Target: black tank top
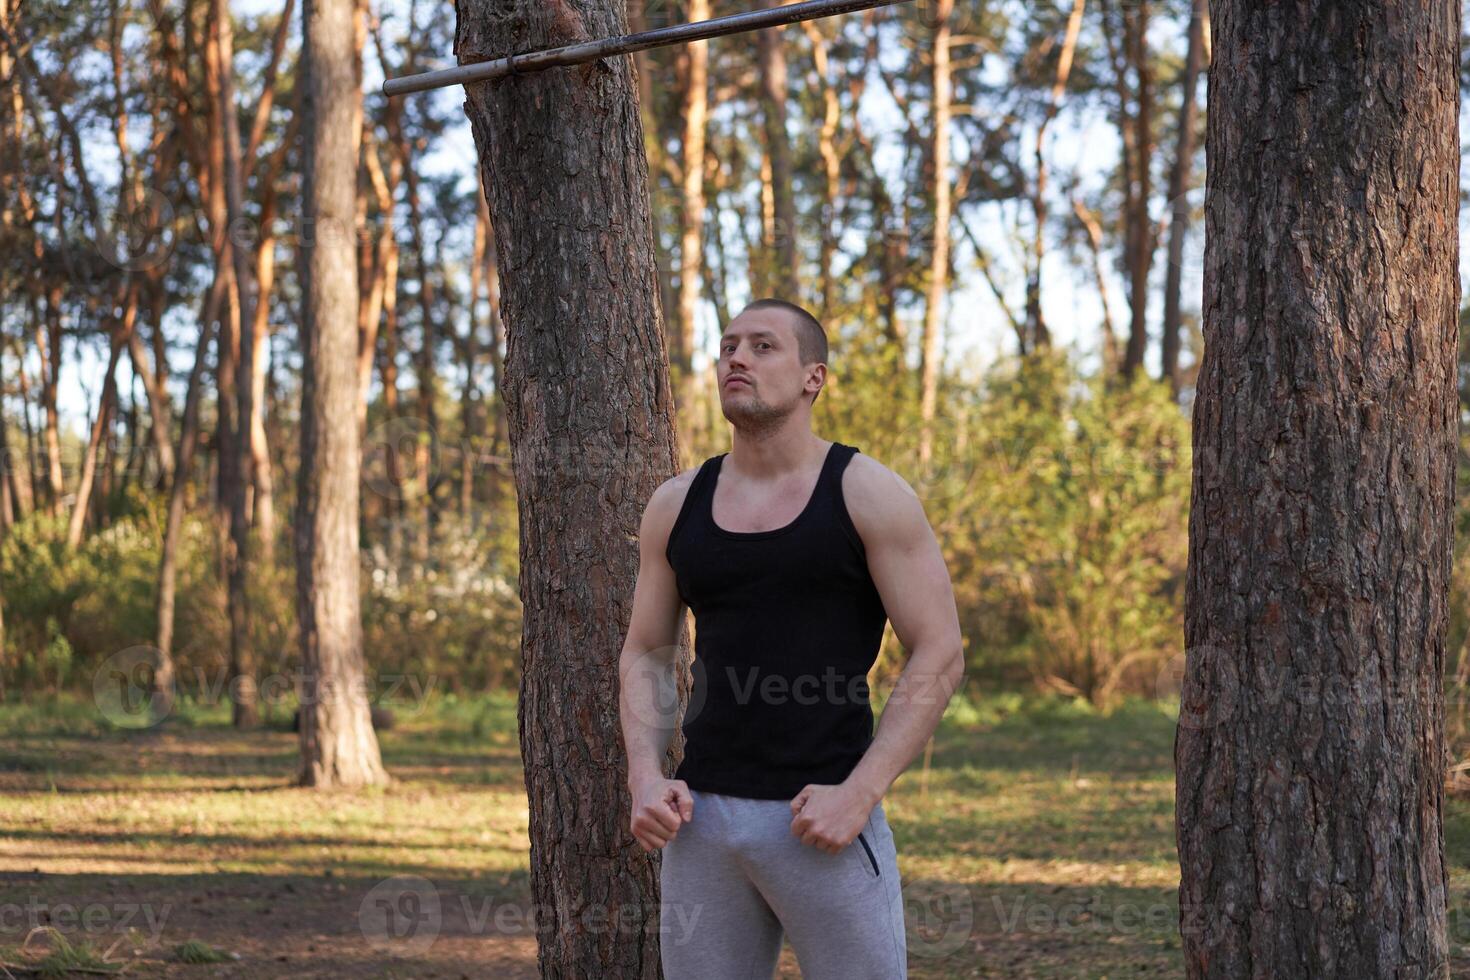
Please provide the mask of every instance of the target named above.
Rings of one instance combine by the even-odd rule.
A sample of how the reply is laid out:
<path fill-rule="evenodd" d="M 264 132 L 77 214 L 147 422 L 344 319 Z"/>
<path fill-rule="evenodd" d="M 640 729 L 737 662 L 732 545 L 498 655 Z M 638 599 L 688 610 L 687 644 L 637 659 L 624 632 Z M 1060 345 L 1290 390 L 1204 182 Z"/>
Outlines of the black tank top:
<path fill-rule="evenodd" d="M 670 535 L 667 553 L 680 595 L 695 617 L 696 636 L 691 695 L 682 726 L 686 752 L 674 775 L 696 790 L 759 799 L 790 799 L 808 783 L 837 784 L 847 777 L 872 741 L 873 721 L 866 675 L 876 660 L 887 616 L 867 566 L 864 547 L 846 509 L 841 492 L 842 472 L 858 449 L 833 442 L 806 510 L 784 528 L 755 532 L 731 532 L 714 524 L 711 500 L 725 454 L 706 460 L 693 480 Z"/>

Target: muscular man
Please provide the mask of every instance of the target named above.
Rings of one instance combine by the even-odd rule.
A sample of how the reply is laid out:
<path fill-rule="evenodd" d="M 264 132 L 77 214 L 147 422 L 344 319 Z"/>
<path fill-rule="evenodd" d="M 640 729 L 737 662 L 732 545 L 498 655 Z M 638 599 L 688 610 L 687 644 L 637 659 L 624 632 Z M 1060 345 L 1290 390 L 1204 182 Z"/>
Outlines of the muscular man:
<path fill-rule="evenodd" d="M 896 851 L 881 798 L 929 738 L 963 674 L 962 639 L 949 575 L 920 501 L 903 479 L 853 447 L 820 439 L 811 430 L 812 407 L 826 379 L 827 341 L 822 325 L 800 306 L 769 298 L 748 305 L 721 336 L 717 375 L 723 413 L 733 426 L 733 449 L 662 483 L 651 496 L 641 523 L 639 571 L 628 634 L 621 656 L 620 706 L 632 800 L 631 831 L 646 852 L 660 848 L 663 915 L 681 925 L 664 931 L 662 961 L 667 980 L 767 980 L 774 975 L 783 935 L 789 936 L 805 980 L 898 980 L 907 977 L 903 912 Z M 672 779 L 662 769 L 673 726 L 668 716 L 673 657 L 686 605 L 696 616 L 694 680 L 683 722 L 686 752 Z M 866 677 L 877 656 L 886 620 L 891 622 L 910 659 L 886 705 L 875 736 Z"/>

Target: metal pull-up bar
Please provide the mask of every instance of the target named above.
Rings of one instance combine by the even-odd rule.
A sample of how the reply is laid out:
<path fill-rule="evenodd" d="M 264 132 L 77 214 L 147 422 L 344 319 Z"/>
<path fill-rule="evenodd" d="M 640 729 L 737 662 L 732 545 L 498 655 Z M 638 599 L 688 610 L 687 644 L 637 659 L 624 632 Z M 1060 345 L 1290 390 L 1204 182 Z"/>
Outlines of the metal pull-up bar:
<path fill-rule="evenodd" d="M 511 75 L 589 62 L 646 49 L 713 38 L 907 2 L 913 0 L 807 0 L 798 3 L 554 48 L 511 55 L 503 58 L 385 80 L 381 88 L 386 97 L 478 81 L 492 80 Z"/>

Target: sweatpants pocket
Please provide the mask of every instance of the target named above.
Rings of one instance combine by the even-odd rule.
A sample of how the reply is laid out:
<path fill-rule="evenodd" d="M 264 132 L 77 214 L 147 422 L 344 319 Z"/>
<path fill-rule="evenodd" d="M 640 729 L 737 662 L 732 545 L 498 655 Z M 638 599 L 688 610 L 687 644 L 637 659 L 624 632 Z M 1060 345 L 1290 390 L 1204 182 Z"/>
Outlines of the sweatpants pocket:
<path fill-rule="evenodd" d="M 862 833 L 863 832 L 859 832 L 858 839 L 862 846 L 868 861 L 873 870 L 875 877 L 880 877 L 881 875 L 876 859 L 871 848 Z"/>

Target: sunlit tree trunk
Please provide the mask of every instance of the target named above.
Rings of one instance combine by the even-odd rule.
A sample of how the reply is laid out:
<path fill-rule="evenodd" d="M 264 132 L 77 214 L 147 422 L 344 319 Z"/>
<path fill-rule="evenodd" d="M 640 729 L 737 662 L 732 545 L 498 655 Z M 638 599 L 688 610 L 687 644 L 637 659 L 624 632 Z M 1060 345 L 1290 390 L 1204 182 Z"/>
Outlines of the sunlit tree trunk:
<path fill-rule="evenodd" d="M 109 334 L 109 358 L 105 371 L 98 406 L 83 459 L 75 499 L 70 515 L 67 537 L 67 547 L 74 550 L 81 542 L 97 471 L 99 452 L 111 452 L 111 447 L 103 448 L 102 444 L 110 424 L 116 393 L 115 369 L 121 354 L 136 323 L 137 301 L 137 287 L 135 282 L 128 287 L 121 320 L 114 321 L 108 316 Z"/>
<path fill-rule="evenodd" d="M 532 897 L 538 908 L 539 975 L 544 978 L 656 978 L 659 974 L 657 862 L 634 844 L 628 826 L 627 768 L 614 704 L 619 654 L 637 570 L 637 531 L 646 499 L 677 465 L 643 143 L 630 57 L 618 57 L 595 64 L 467 85 L 465 92 L 495 235 L 507 336 L 504 390 L 520 518 L 520 591 L 524 610 L 519 725 L 530 816 Z M 455 52 L 462 63 L 625 32 L 623 0 L 558 1 L 508 6 L 493 0 L 467 0 L 459 5 Z M 589 930 L 583 916 L 598 906 L 620 926 Z"/>
<path fill-rule="evenodd" d="M 1204 67 L 1204 40 L 1208 25 L 1208 0 L 1192 0 L 1187 53 L 1181 96 L 1182 103 L 1175 163 L 1171 173 L 1169 192 L 1171 207 L 1168 251 L 1169 261 L 1165 284 L 1161 377 L 1169 383 L 1173 394 L 1178 395 L 1181 384 L 1179 368 L 1182 276 L 1184 241 L 1189 229 L 1190 211 L 1187 195 L 1191 178 L 1198 114 L 1196 91 L 1198 78 Z"/>
<path fill-rule="evenodd" d="M 1188 977 L 1446 977 L 1447 967 L 1443 712 L 1457 454 L 1458 207 L 1461 5 L 1453 0 L 1314 0 L 1292 5 L 1213 0 L 1216 61 L 1209 87 L 1203 357 L 1193 409 L 1193 478 L 1185 620 L 1186 662 L 1175 751 L 1181 923 Z"/>
<path fill-rule="evenodd" d="M 919 468 L 922 472 L 928 465 L 931 457 L 944 324 L 944 306 L 949 284 L 950 223 L 952 215 L 950 150 L 951 98 L 952 85 L 950 63 L 951 21 L 954 5 L 953 0 L 937 0 L 934 9 L 935 20 L 931 42 L 932 76 L 932 97 L 931 116 L 933 124 L 932 147 L 933 169 L 932 205 L 933 235 L 923 331 L 920 373 L 920 418 Z"/>
<path fill-rule="evenodd" d="M 765 246 L 775 265 L 768 286 L 781 298 L 800 304 L 806 301 L 800 286 L 800 273 L 790 136 L 787 123 L 789 89 L 785 43 L 785 28 L 779 27 L 756 32 L 760 68 L 761 100 L 766 150 L 770 168 L 769 183 L 772 211 L 772 221 Z M 782 6 L 782 0 L 766 0 L 766 7 Z"/>
<path fill-rule="evenodd" d="M 708 94 L 709 42 L 701 41 L 687 45 L 688 69 L 683 103 L 684 117 L 681 157 L 681 230 L 678 310 L 677 317 L 679 336 L 677 372 L 680 420 L 676 427 L 679 436 L 681 468 L 694 464 L 698 416 L 694 409 L 698 380 L 694 372 L 695 328 L 704 267 L 703 236 L 705 204 L 704 181 Z M 709 0 L 688 0 L 688 17 L 691 22 L 710 18 Z"/>
<path fill-rule="evenodd" d="M 366 699 L 359 589 L 359 503 L 361 459 L 357 415 L 358 290 L 354 232 L 355 191 L 361 134 L 361 91 L 355 72 L 354 0 L 305 0 L 303 7 L 303 72 L 306 151 L 303 178 L 303 216 L 312 233 L 302 238 L 305 261 L 303 285 L 301 443 L 296 512 L 297 606 L 302 650 L 301 783 L 315 788 L 388 783 Z"/>
<path fill-rule="evenodd" d="M 1048 184 L 1048 172 L 1045 154 L 1045 137 L 1051 123 L 1059 112 L 1070 74 L 1085 7 L 1085 0 L 1074 0 L 1059 54 L 1053 86 L 1044 114 L 1037 127 L 1033 152 L 1036 173 L 1031 200 L 1034 218 L 1034 231 L 1031 256 L 1027 279 L 1025 328 L 1033 350 L 1050 346 L 1050 333 L 1041 310 L 1042 272 L 1045 255 L 1045 229 L 1048 210 L 1046 195 Z"/>

